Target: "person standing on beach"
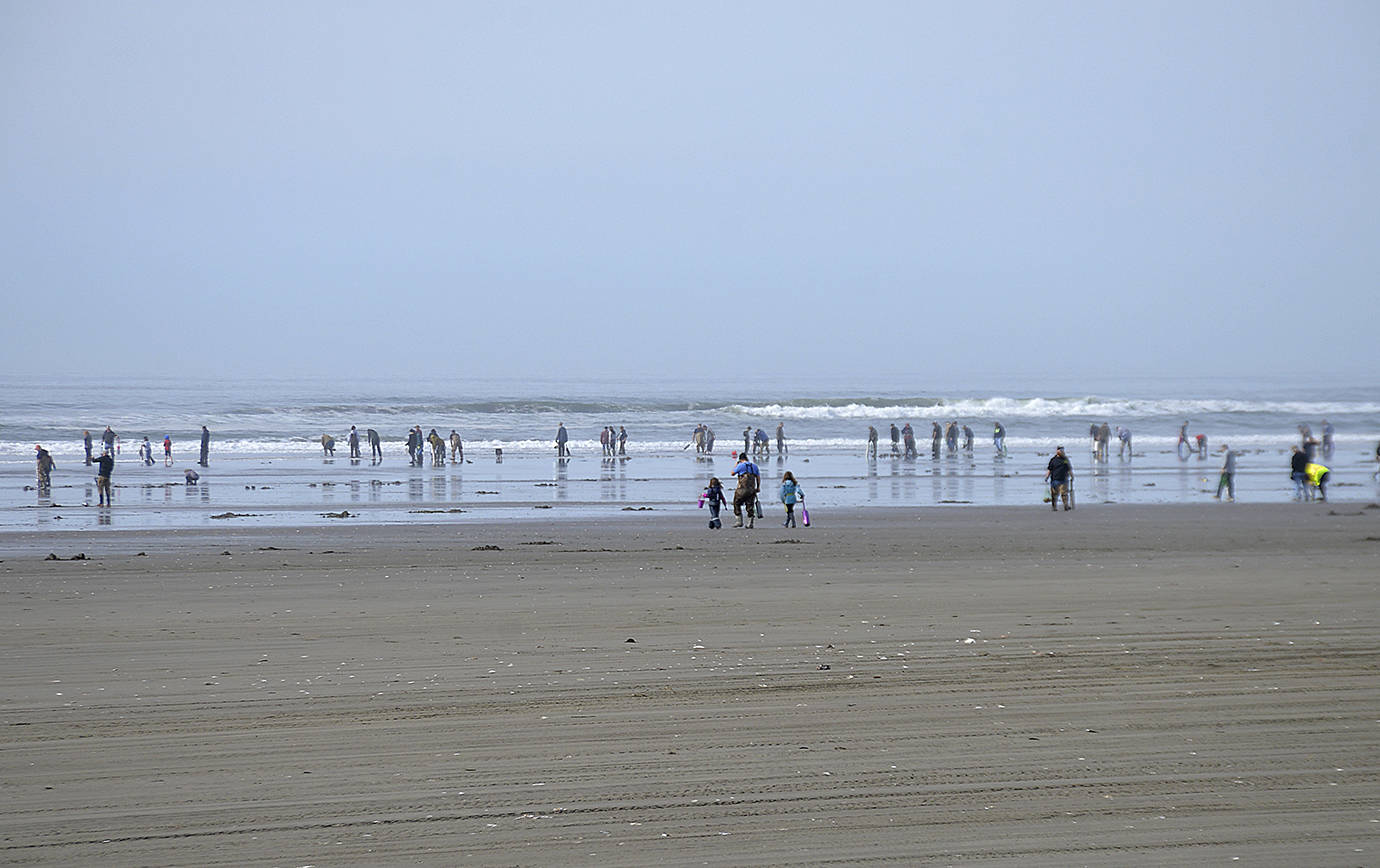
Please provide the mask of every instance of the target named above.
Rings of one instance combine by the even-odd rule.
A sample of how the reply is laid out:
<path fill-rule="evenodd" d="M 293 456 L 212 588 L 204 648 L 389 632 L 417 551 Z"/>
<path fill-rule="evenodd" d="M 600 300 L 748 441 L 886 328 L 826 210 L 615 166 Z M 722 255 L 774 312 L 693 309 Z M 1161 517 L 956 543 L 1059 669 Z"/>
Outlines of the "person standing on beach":
<path fill-rule="evenodd" d="M 897 425 L 893 422 L 890 427 L 890 433 L 891 451 L 893 455 L 900 455 L 900 450 L 899 446 L 900 440 L 900 430 Z"/>
<path fill-rule="evenodd" d="M 740 455 L 740 461 L 733 471 L 733 475 L 737 477 L 737 483 L 733 500 L 733 511 L 736 519 L 734 528 L 744 528 L 743 513 L 744 505 L 746 505 L 747 519 L 746 528 L 754 527 L 755 514 L 754 505 L 760 485 L 760 472 L 756 464 L 749 460 L 746 452 Z"/>
<path fill-rule="evenodd" d="M 974 451 L 974 433 L 970 427 L 966 424 L 962 426 L 963 438 L 963 451 L 970 454 Z"/>
<path fill-rule="evenodd" d="M 203 425 L 201 433 L 200 448 L 200 458 L 198 464 L 203 467 L 209 467 L 209 453 L 210 433 L 207 427 Z"/>
<path fill-rule="evenodd" d="M 1322 454 L 1325 459 L 1330 459 L 1334 451 L 1335 428 L 1328 420 L 1322 419 Z"/>
<path fill-rule="evenodd" d="M 163 448 L 165 460 L 165 466 L 168 467 L 172 466 L 173 462 L 172 455 L 172 443 L 169 435 L 165 435 L 163 442 Z"/>
<path fill-rule="evenodd" d="M 617 435 L 618 451 L 618 456 L 626 456 L 626 449 L 627 433 L 624 426 L 619 426 L 618 437 Z"/>
<path fill-rule="evenodd" d="M 1071 463 L 1065 454 L 1064 447 L 1060 444 L 1048 465 L 1045 477 L 1049 484 L 1051 496 L 1050 502 L 1052 510 L 1057 511 L 1059 502 L 1062 498 L 1064 510 L 1068 512 L 1071 508 L 1070 503 L 1069 486 L 1073 475 Z"/>
<path fill-rule="evenodd" d="M 98 467 L 96 480 L 99 499 L 99 506 L 113 506 L 113 492 L 111 482 L 114 464 L 114 455 L 110 453 L 104 453 L 97 459 Z"/>
<path fill-rule="evenodd" d="M 606 457 L 611 454 L 610 449 L 610 430 L 608 426 L 604 426 L 601 430 L 599 439 L 601 447 L 601 454 Z"/>
<path fill-rule="evenodd" d="M 110 426 L 108 425 L 102 435 L 101 439 L 103 446 L 103 451 L 113 454 L 115 453 L 117 436 Z"/>
<path fill-rule="evenodd" d="M 702 495 L 702 500 L 707 502 L 710 513 L 709 528 L 718 530 L 722 527 L 720 515 L 721 506 L 727 503 L 720 480 L 716 477 L 711 477 L 707 486 Z"/>
<path fill-rule="evenodd" d="M 86 466 L 91 466 L 93 462 L 93 453 L 92 455 L 93 442 L 89 430 L 85 430 L 83 439 L 85 454 L 85 462 Z"/>
<path fill-rule="evenodd" d="M 1220 500 L 1223 488 L 1227 489 L 1228 494 L 1227 502 L 1235 502 L 1235 490 L 1234 479 L 1237 468 L 1236 464 L 1239 453 L 1231 449 L 1226 443 L 1219 447 L 1225 452 L 1223 465 L 1220 473 L 1218 486 L 1214 498 Z"/>
<path fill-rule="evenodd" d="M 1290 479 L 1295 485 L 1295 500 L 1305 500 L 1307 492 L 1305 487 L 1306 475 L 1306 470 L 1309 463 L 1305 454 L 1298 445 L 1292 446 Z"/>
<path fill-rule="evenodd" d="M 875 458 L 877 456 L 878 444 L 878 432 L 874 426 L 868 425 L 868 433 L 866 453 L 867 457 Z"/>
<path fill-rule="evenodd" d="M 901 430 L 904 447 L 903 447 L 905 457 L 915 457 L 917 452 L 913 427 L 907 422 Z"/>
<path fill-rule="evenodd" d="M 1099 457 L 1100 460 L 1106 462 L 1109 458 L 1109 451 L 1111 435 L 1111 429 L 1108 422 L 1104 422 L 1099 426 L 1097 438 Z"/>
<path fill-rule="evenodd" d="M 1315 459 L 1319 443 L 1317 439 L 1313 437 L 1310 435 L 1304 440 L 1303 447 L 1303 451 L 1307 461 L 1311 464 Z"/>
<path fill-rule="evenodd" d="M 381 437 L 375 429 L 370 428 L 366 430 L 366 438 L 371 448 L 371 463 L 381 463 L 383 456 L 381 446 Z"/>
<path fill-rule="evenodd" d="M 958 423 L 955 421 L 949 421 L 945 427 L 945 441 L 948 453 L 952 455 L 958 451 Z"/>
<path fill-rule="evenodd" d="M 777 451 L 778 457 L 787 454 L 786 440 L 784 433 L 784 422 L 779 422 L 776 432 Z"/>
<path fill-rule="evenodd" d="M 559 457 L 567 457 L 570 453 L 566 446 L 568 439 L 568 435 L 563 422 L 558 425 L 558 430 L 556 436 L 556 446 Z"/>
<path fill-rule="evenodd" d="M 37 443 L 35 447 L 36 455 L 36 486 L 39 492 L 49 492 L 51 485 L 51 472 L 56 466 L 50 452 Z"/>
<path fill-rule="evenodd" d="M 349 457 L 353 460 L 357 460 L 361 458 L 359 442 L 359 435 L 356 426 L 352 425 L 347 439 L 350 453 Z"/>
<path fill-rule="evenodd" d="M 932 458 L 938 458 L 940 455 L 941 443 L 943 435 L 942 429 L 938 422 L 932 422 L 931 444 Z M 908 454 L 914 454 L 914 449 L 913 444 L 908 444 Z"/>
<path fill-rule="evenodd" d="M 794 508 L 797 501 L 803 502 L 804 498 L 803 491 L 798 484 L 791 471 L 785 471 L 780 488 L 780 498 L 786 509 L 786 517 L 783 527 L 796 527 Z"/>
<path fill-rule="evenodd" d="M 998 456 L 1003 456 L 1006 454 L 1005 443 L 1006 430 L 1002 424 L 998 421 L 994 421 L 993 440 L 994 448 Z"/>
<path fill-rule="evenodd" d="M 460 436 L 456 430 L 452 429 L 449 436 L 450 450 L 450 458 L 452 463 L 463 463 L 463 444 Z"/>

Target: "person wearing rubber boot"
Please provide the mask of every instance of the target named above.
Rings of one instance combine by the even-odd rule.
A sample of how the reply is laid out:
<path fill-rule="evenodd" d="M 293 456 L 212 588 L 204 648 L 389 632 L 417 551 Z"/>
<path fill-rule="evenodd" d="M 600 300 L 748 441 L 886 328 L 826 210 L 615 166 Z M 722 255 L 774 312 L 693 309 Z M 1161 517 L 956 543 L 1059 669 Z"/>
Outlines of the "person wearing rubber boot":
<path fill-rule="evenodd" d="M 1045 477 L 1050 487 L 1050 501 L 1052 510 L 1057 511 L 1061 498 L 1065 512 L 1070 510 L 1069 484 L 1072 477 L 1072 468 L 1071 463 L 1065 454 L 1063 445 L 1056 447 L 1055 455 L 1050 460 Z"/>
<path fill-rule="evenodd" d="M 744 527 L 743 515 L 745 509 L 747 518 L 746 528 L 754 527 L 755 511 L 755 503 L 760 486 L 760 470 L 745 454 L 740 454 L 740 461 L 733 471 L 738 480 L 733 499 L 733 510 L 735 517 L 735 528 Z"/>

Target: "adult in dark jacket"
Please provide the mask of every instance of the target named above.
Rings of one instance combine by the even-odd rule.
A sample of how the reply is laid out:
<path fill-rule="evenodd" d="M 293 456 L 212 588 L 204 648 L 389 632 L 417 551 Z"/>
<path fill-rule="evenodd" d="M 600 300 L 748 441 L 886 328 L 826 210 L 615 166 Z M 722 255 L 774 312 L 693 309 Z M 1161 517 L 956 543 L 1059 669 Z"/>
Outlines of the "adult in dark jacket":
<path fill-rule="evenodd" d="M 1069 486 L 1071 482 L 1073 473 L 1071 463 L 1065 454 L 1063 445 L 1056 447 L 1055 455 L 1050 459 L 1045 477 L 1049 484 L 1051 495 L 1051 509 L 1057 511 L 1060 499 L 1066 511 L 1071 510 Z"/>

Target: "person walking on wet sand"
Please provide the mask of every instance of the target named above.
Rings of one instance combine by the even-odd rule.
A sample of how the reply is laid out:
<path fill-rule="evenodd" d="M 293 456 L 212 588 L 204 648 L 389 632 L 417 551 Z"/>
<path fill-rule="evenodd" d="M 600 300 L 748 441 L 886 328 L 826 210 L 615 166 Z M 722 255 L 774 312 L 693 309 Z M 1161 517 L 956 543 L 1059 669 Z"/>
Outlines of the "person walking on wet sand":
<path fill-rule="evenodd" d="M 98 459 L 98 468 L 96 480 L 100 506 L 113 506 L 113 494 L 111 480 L 114 464 L 114 455 L 109 453 L 104 453 Z"/>
<path fill-rule="evenodd" d="M 1235 489 L 1234 478 L 1236 474 L 1238 452 L 1224 444 L 1220 447 L 1224 452 L 1224 462 L 1220 472 L 1219 483 L 1214 498 L 1220 500 L 1224 486 L 1228 491 L 1227 502 L 1235 502 Z"/>
<path fill-rule="evenodd" d="M 39 492 L 48 492 L 51 487 L 51 472 L 56 466 L 50 452 L 37 443 L 35 447 L 36 457 L 36 486 Z"/>
<path fill-rule="evenodd" d="M 720 515 L 721 506 L 726 505 L 727 501 L 723 492 L 722 484 L 717 477 L 711 477 L 707 486 L 702 495 L 702 502 L 707 503 L 710 513 L 709 528 L 718 530 L 722 527 Z"/>
<path fill-rule="evenodd" d="M 380 436 L 374 428 L 366 429 L 366 437 L 371 449 L 371 463 L 381 463 L 383 456 Z"/>
<path fill-rule="evenodd" d="M 796 527 L 794 508 L 797 501 L 803 503 L 804 497 L 803 491 L 798 484 L 791 471 L 786 471 L 783 475 L 780 490 L 780 498 L 786 510 L 786 516 L 783 527 Z"/>
<path fill-rule="evenodd" d="M 1060 499 L 1066 512 L 1071 509 L 1069 488 L 1072 478 L 1072 464 L 1065 454 L 1064 447 L 1060 445 L 1049 462 L 1045 476 L 1050 488 L 1050 495 L 1051 509 L 1057 512 Z"/>
<path fill-rule="evenodd" d="M 743 511 L 745 505 L 747 516 L 746 528 L 754 528 L 755 512 L 755 503 L 760 486 L 760 472 L 756 464 L 749 460 L 745 452 L 740 457 L 740 461 L 733 471 L 733 475 L 737 477 L 737 483 L 733 500 L 733 511 L 736 519 L 734 528 L 744 528 Z"/>
<path fill-rule="evenodd" d="M 203 425 L 201 433 L 199 466 L 205 467 L 209 467 L 209 453 L 210 433 L 207 427 Z"/>

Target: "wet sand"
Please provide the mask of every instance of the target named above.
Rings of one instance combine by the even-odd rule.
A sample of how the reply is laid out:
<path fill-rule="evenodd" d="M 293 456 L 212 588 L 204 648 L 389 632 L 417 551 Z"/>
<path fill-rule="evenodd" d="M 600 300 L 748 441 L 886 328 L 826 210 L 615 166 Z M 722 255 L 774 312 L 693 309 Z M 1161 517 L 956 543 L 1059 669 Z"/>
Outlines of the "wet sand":
<path fill-rule="evenodd" d="M 767 518 L 753 531 L 706 531 L 701 518 L 652 512 L 574 521 L 6 535 L 0 542 L 4 665 L 0 673 L 0 860 L 7 864 L 196 865 L 560 865 L 918 863 L 1366 865 L 1380 860 L 1380 507 L 1320 505 L 1089 507 L 1058 516 L 1038 507 L 874 510 L 818 515 L 816 527 L 787 532 Z"/>

